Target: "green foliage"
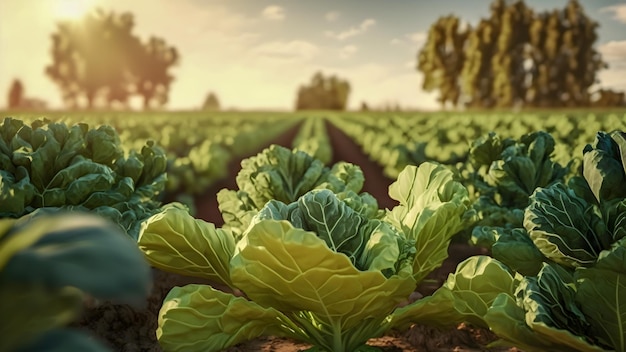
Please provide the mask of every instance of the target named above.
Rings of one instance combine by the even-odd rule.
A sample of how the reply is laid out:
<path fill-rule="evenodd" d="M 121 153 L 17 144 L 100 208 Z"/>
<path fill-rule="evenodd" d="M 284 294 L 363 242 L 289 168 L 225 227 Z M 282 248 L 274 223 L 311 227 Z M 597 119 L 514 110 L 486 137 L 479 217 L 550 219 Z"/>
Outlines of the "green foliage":
<path fill-rule="evenodd" d="M 268 201 L 275 200 L 287 203 L 293 202 L 310 190 L 317 189 L 329 189 L 336 193 L 345 192 L 359 192 L 363 186 L 364 178 L 362 171 L 358 166 L 343 162 L 339 162 L 330 168 L 325 166 L 322 162 L 301 151 L 288 149 L 277 145 L 272 145 L 257 155 L 243 160 L 241 169 L 236 178 L 239 190 L 221 190 L 217 195 L 220 211 L 227 227 L 238 233 L 245 230 L 251 219 Z M 368 194 L 362 194 L 362 203 L 370 205 L 363 208 L 365 212 L 369 209 L 375 213 L 378 209 L 376 200 Z"/>
<path fill-rule="evenodd" d="M 413 264 L 413 275 L 418 282 L 424 279 L 430 272 L 439 267 L 448 255 L 447 250 L 451 237 L 469 225 L 473 219 L 473 213 L 468 211 L 470 204 L 467 189 L 454 178 L 453 172 L 444 166 L 435 163 L 425 162 L 420 167 L 408 166 L 400 174 L 397 180 L 389 188 L 389 194 L 391 198 L 398 201 L 399 205 L 388 211 L 384 219 L 402 232 L 407 239 L 416 241 L 417 252 Z"/>
<path fill-rule="evenodd" d="M 467 28 L 460 28 L 460 20 L 456 16 L 451 15 L 440 18 L 434 23 L 430 27 L 427 40 L 425 45 L 418 54 L 418 60 L 417 69 L 424 74 L 424 79 L 421 87 L 426 91 L 439 90 L 440 94 L 438 100 L 443 107 L 448 102 L 455 106 L 457 105 L 461 96 L 461 91 L 457 82 L 458 78 L 458 73 L 462 70 L 465 58 L 465 54 L 463 49 L 469 32 Z"/>
<path fill-rule="evenodd" d="M 45 72 L 60 88 L 66 106 L 71 109 L 79 108 L 112 107 L 115 103 L 127 108 L 129 98 L 136 93 L 143 99 L 143 109 L 163 106 L 168 100 L 169 89 L 173 79 L 168 70 L 179 61 L 178 51 L 173 47 L 168 46 L 164 39 L 152 36 L 144 43 L 132 33 L 135 19 L 129 12 L 118 14 L 99 9 L 89 13 L 78 21 L 62 21 L 57 24 L 56 31 L 51 35 L 52 43 L 52 63 L 46 67 Z"/>
<path fill-rule="evenodd" d="M 478 221 L 473 231 L 474 243 L 480 242 L 488 247 L 492 246 L 482 234 L 491 230 L 482 227 L 496 227 L 502 230 L 521 227 L 524 216 L 523 209 L 529 205 L 529 197 L 537 187 L 546 187 L 559 182 L 563 182 L 569 170 L 569 165 L 565 167 L 554 161 L 555 155 L 555 141 L 549 133 L 541 131 L 525 134 L 518 140 L 510 138 L 502 138 L 494 132 L 482 136 L 471 144 L 467 163 L 463 172 L 466 182 L 475 191 L 473 207 L 476 211 Z"/>
<path fill-rule="evenodd" d="M 161 309 L 157 336 L 162 347 L 168 351 L 186 350 L 190 348 L 217 351 L 242 341 L 264 335 L 287 336 L 311 343 L 319 351 L 364 351 L 370 349 L 364 343 L 371 337 L 378 336 L 394 326 L 392 315 L 398 305 L 406 300 L 416 284 L 445 260 L 451 236 L 465 226 L 469 200 L 466 189 L 452 179 L 452 172 L 443 166 L 427 163 L 419 167 L 406 167 L 389 193 L 401 203 L 382 217 L 374 199 L 358 193 L 364 181 L 360 169 L 348 164 L 337 164 L 331 169 L 304 153 L 273 146 L 260 154 L 244 161 L 237 179 L 240 190 L 221 193 L 220 208 L 230 210 L 226 228 L 216 229 L 212 224 L 194 219 L 182 209 L 169 208 L 145 222 L 139 237 L 139 245 L 153 265 L 163 269 L 208 278 L 229 286 L 235 294 L 243 293 L 248 300 L 201 285 L 191 285 L 170 291 Z"/>
<path fill-rule="evenodd" d="M 615 131 L 609 134 L 605 132 L 598 132 L 594 143 L 585 147 L 583 151 L 583 174 L 593 194 L 598 202 L 619 198 L 626 198 L 626 187 L 623 186 L 626 181 L 626 132 Z"/>
<path fill-rule="evenodd" d="M 119 137 L 113 128 L 106 126 L 91 128 L 86 124 L 77 124 L 69 127 L 63 123 L 55 123 L 44 120 L 36 120 L 30 126 L 17 119 L 5 118 L 0 130 L 0 217 L 19 217 L 41 208 L 90 211 L 104 216 L 114 221 L 133 237 L 137 237 L 140 221 L 157 212 L 160 205 L 157 198 L 164 188 L 166 180 L 165 168 L 167 164 L 165 153 L 151 141 L 147 142 L 139 152 L 133 150 L 125 156 Z"/>
<path fill-rule="evenodd" d="M 626 212 L 625 183 L 613 183 L 624 178 L 623 156 L 624 132 L 603 133 L 599 132 L 593 145 L 585 146 L 581 176 L 574 177 L 569 182 L 576 187 L 570 188 L 559 182 L 536 189 L 530 197 L 530 204 L 524 209 L 523 229 L 483 228 L 473 231 L 481 241 L 492 241 L 492 253 L 502 273 L 514 273 L 517 281 L 513 289 L 500 290 L 487 287 L 482 294 L 497 297 L 483 310 L 483 302 L 474 303 L 475 310 L 482 309 L 483 315 L 470 317 L 479 320 L 479 325 L 487 326 L 506 342 L 527 350 L 567 350 L 596 351 L 609 349 L 620 351 L 626 350 L 624 327 L 626 300 L 626 249 L 625 226 Z M 494 281 L 497 274 L 477 271 L 473 281 L 480 283 Z M 465 309 L 458 309 L 465 301 L 452 304 L 457 312 L 457 320 L 467 319 Z M 479 265 L 472 257 L 466 265 Z M 471 288 L 480 290 L 478 283 Z"/>
<path fill-rule="evenodd" d="M 350 207 L 351 202 L 341 201 L 332 191 L 325 189 L 309 191 L 295 202 L 288 205 L 278 201 L 271 200 L 264 206 L 256 217 L 254 221 L 267 219 L 280 220 L 287 220 L 295 227 L 315 233 L 334 252 L 345 254 L 356 268 L 362 271 L 373 270 L 381 271 L 387 277 L 397 273 L 405 263 L 400 258 L 411 259 L 415 253 L 413 243 L 396 233 L 393 227 L 386 223 L 376 219 L 369 219 L 357 210 Z"/>
<path fill-rule="evenodd" d="M 294 150 L 300 150 L 323 162 L 326 165 L 331 164 L 333 153 L 328 134 L 325 127 L 326 118 L 319 116 L 310 116 L 305 118 L 299 131 L 292 143 Z"/>
<path fill-rule="evenodd" d="M 76 319 L 81 311 L 83 299 L 88 295 L 97 299 L 112 300 L 122 303 L 142 304 L 149 293 L 151 285 L 151 275 L 150 268 L 138 249 L 135 242 L 127 237 L 114 225 L 100 218 L 85 214 L 39 215 L 32 214 L 19 219 L 0 219 L 0 309 L 3 313 L 3 321 L 0 325 L 1 351 L 37 351 L 43 349 L 57 351 L 71 350 L 106 351 L 105 347 L 81 334 L 62 327 Z"/>
<path fill-rule="evenodd" d="M 493 0 L 489 16 L 480 20 L 475 26 L 462 28 L 458 17 L 451 15 L 440 18 L 431 25 L 426 42 L 419 52 L 417 69 L 424 75 L 423 88 L 428 91 L 439 91 L 438 100 L 444 105 L 448 102 L 455 106 L 460 105 L 476 108 L 549 107 L 577 107 L 604 104 L 616 104 L 604 106 L 624 106 L 623 96 L 601 91 L 601 97 L 593 98 L 590 89 L 597 80 L 597 72 L 606 67 L 595 47 L 598 23 L 590 18 L 577 0 L 570 0 L 563 9 L 542 12 L 534 11 L 522 1 Z"/>
<path fill-rule="evenodd" d="M 340 79 L 333 75 L 326 78 L 321 72 L 317 72 L 312 78 L 308 86 L 305 85 L 300 87 L 297 93 L 295 110 L 345 110 L 350 92 L 350 84 L 346 81 Z"/>

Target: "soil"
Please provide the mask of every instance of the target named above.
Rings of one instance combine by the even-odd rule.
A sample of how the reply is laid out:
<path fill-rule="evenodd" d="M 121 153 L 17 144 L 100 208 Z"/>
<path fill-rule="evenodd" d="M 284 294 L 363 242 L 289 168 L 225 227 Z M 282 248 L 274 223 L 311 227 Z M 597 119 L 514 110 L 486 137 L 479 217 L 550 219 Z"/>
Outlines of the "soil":
<path fill-rule="evenodd" d="M 168 273 L 153 268 L 154 284 L 151 295 L 143 307 L 133 307 L 105 302 L 86 301 L 84 313 L 73 326 L 88 331 L 116 351 L 133 352 L 137 351 L 154 352 L 161 351 L 155 336 L 158 312 L 166 295 L 172 287 L 193 283 L 212 284 L 204 280 Z M 486 345 L 495 340 L 495 336 L 491 332 L 462 324 L 448 329 L 439 329 L 427 326 L 415 325 L 406 331 L 393 331 L 382 337 L 369 340 L 367 344 L 378 347 L 384 352 L 417 351 L 519 351 L 514 348 L 487 349 Z M 381 167 L 367 157 L 355 143 L 332 124 L 326 123 L 334 154 L 333 162 L 344 160 L 360 166 L 364 172 L 365 180 L 363 191 L 370 193 L 378 200 L 380 208 L 392 208 L 396 203 L 387 194 L 388 187 L 394 181 L 384 176 Z M 440 268 L 432 273 L 414 292 L 413 299 L 432 294 L 455 268 L 458 263 L 472 255 L 486 253 L 479 248 L 462 243 L 452 243 L 449 248 L 449 256 Z M 241 159 L 231 161 L 229 168 L 229 176 L 216 184 L 204 194 L 196 198 L 197 217 L 221 226 L 223 222 L 217 206 L 216 193 L 223 188 L 236 189 L 235 177 L 240 168 Z M 259 351 L 288 352 L 303 351 L 311 346 L 290 339 L 271 337 L 262 337 L 230 348 L 224 351 L 231 352 Z M 292 128 L 271 143 L 289 147 L 298 131 L 299 125 Z"/>

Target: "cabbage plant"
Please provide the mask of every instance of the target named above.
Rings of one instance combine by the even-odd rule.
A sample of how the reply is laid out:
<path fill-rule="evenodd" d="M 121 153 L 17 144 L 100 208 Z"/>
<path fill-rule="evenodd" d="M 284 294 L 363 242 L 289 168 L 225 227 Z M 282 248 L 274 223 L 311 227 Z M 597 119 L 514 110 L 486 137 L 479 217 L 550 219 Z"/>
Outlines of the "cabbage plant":
<path fill-rule="evenodd" d="M 240 235 L 230 227 L 220 228 L 192 217 L 182 208 L 168 207 L 143 223 L 138 243 L 152 265 L 163 270 L 204 278 L 229 287 L 229 292 L 219 291 L 210 286 L 195 284 L 173 288 L 166 297 L 159 314 L 158 341 L 165 351 L 218 351 L 243 341 L 265 335 L 284 336 L 310 343 L 313 351 L 366 351 L 375 349 L 366 345 L 367 341 L 412 318 L 396 316 L 398 306 L 406 302 L 418 283 L 446 258 L 450 238 L 466 225 L 469 202 L 467 190 L 453 178 L 453 173 L 444 166 L 431 163 L 406 167 L 390 188 L 390 195 L 400 203 L 393 210 L 363 211 L 361 195 L 354 192 L 335 191 L 332 187 L 314 187 L 319 182 L 333 184 L 334 180 L 316 168 L 317 163 L 306 160 L 288 159 L 294 174 L 286 173 L 286 165 L 263 168 L 262 172 L 249 174 L 248 185 L 238 178 L 240 188 L 251 190 L 246 194 L 261 196 L 267 194 L 270 185 L 288 180 L 311 189 L 287 187 L 282 190 L 294 198 L 290 201 L 245 197 L 252 203 L 266 202 L 250 218 Z M 439 315 L 438 307 L 421 304 L 413 318 Z M 304 163 L 314 169 L 294 171 Z"/>
<path fill-rule="evenodd" d="M 288 203 L 293 202 L 310 190 L 317 189 L 328 189 L 351 202 L 354 209 L 358 208 L 360 212 L 373 216 L 379 211 L 376 199 L 366 193 L 359 193 L 363 186 L 364 178 L 362 171 L 358 166 L 345 162 L 339 162 L 328 168 L 323 162 L 300 150 L 292 150 L 276 145 L 272 145 L 255 156 L 243 160 L 241 169 L 236 178 L 238 190 L 222 189 L 217 195 L 220 211 L 224 220 L 225 226 L 238 236 L 247 228 L 252 217 L 270 200 L 276 200 Z"/>
<path fill-rule="evenodd" d="M 476 210 L 479 219 L 478 226 L 494 226 L 514 228 L 522 225 L 523 217 L 523 210 L 528 204 L 528 199 L 537 187 L 546 187 L 557 182 L 563 182 L 569 171 L 570 165 L 564 166 L 555 161 L 555 142 L 553 137 L 544 130 L 523 135 L 517 140 L 510 138 L 502 138 L 494 132 L 482 136 L 474 141 L 471 145 L 465 170 L 463 172 L 466 182 L 474 190 L 476 199 L 473 206 Z M 475 243 L 483 245 L 488 243 L 482 238 L 480 229 L 473 234 Z"/>
<path fill-rule="evenodd" d="M 165 187 L 167 161 L 164 151 L 151 141 L 146 142 L 141 150 L 125 152 L 116 131 L 112 127 L 105 125 L 94 128 L 82 123 L 69 126 L 44 120 L 36 120 L 30 125 L 14 118 L 5 118 L 0 127 L 0 218 L 6 217 L 17 218 L 42 208 L 93 212 L 109 219 L 116 223 L 132 237 L 137 238 L 140 221 L 157 212 L 160 206 L 158 197 Z"/>
<path fill-rule="evenodd" d="M 3 318 L 0 324 L 0 351 L 109 351 L 104 345 L 77 330 L 64 327 L 80 315 L 84 299 L 88 297 L 122 303 L 141 304 L 149 294 L 152 280 L 150 268 L 134 242 L 113 224 L 99 217 L 83 214 L 48 214 L 38 211 L 18 219 L 0 219 L 0 309 Z"/>
<path fill-rule="evenodd" d="M 491 329 L 506 343 L 515 345 L 529 351 L 563 350 L 594 351 L 609 350 L 626 351 L 626 181 L 626 133 L 617 131 L 611 133 L 599 132 L 593 144 L 587 145 L 583 151 L 582 175 L 571 179 L 568 186 L 558 183 L 534 191 L 524 212 L 523 228 L 491 228 L 493 258 L 481 257 L 472 258 L 463 263 L 458 270 L 431 299 L 434 304 L 449 305 L 448 320 L 461 321 L 465 320 Z"/>

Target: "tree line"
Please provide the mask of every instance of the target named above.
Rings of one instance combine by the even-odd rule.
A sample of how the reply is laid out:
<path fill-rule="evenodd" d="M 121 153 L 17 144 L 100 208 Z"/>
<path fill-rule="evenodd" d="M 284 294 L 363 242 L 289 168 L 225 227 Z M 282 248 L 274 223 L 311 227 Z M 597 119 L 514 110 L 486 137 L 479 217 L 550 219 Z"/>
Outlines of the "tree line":
<path fill-rule="evenodd" d="M 440 105 L 463 106 L 473 108 L 499 108 L 522 107 L 544 108 L 624 105 L 624 93 L 605 89 L 591 90 L 598 81 L 597 72 L 608 67 L 594 46 L 598 38 L 597 31 L 598 23 L 585 14 L 584 9 L 577 0 L 570 0 L 563 9 L 541 12 L 536 12 L 521 1 L 496 0 L 491 4 L 489 17 L 481 19 L 477 26 L 465 25 L 459 17 L 451 15 L 441 17 L 430 27 L 425 45 L 418 52 L 417 68 L 424 76 L 423 89 L 427 91 L 438 91 Z"/>
<path fill-rule="evenodd" d="M 438 91 L 438 102 L 443 106 L 478 108 L 509 108 L 524 107 L 541 108 L 607 106 L 625 106 L 625 93 L 597 87 L 597 72 L 608 67 L 595 47 L 598 23 L 586 15 L 578 0 L 570 0 L 563 9 L 538 12 L 527 6 L 524 1 L 494 0 L 490 7 L 488 17 L 481 19 L 474 27 L 453 14 L 441 17 L 430 26 L 425 44 L 418 50 L 416 70 L 423 74 L 422 88 L 426 91 Z M 68 109 L 128 108 L 131 97 L 140 97 L 144 109 L 160 108 L 168 102 L 170 88 L 174 78 L 169 69 L 181 62 L 177 49 L 154 35 L 144 41 L 133 33 L 135 17 L 127 12 L 119 14 L 98 9 L 75 21 L 60 21 L 52 34 L 51 63 L 45 67 L 45 73 L 60 89 L 64 103 Z M 294 109 L 299 110 L 324 109 L 345 111 L 351 90 L 349 81 L 317 71 L 308 83 L 297 87 Z M 9 108 L 46 107 L 41 100 L 23 97 L 22 82 L 15 80 L 9 93 Z M 205 110 L 220 110 L 220 103 L 215 92 L 209 92 L 201 108 Z M 361 110 L 369 110 L 368 104 L 362 103 Z"/>

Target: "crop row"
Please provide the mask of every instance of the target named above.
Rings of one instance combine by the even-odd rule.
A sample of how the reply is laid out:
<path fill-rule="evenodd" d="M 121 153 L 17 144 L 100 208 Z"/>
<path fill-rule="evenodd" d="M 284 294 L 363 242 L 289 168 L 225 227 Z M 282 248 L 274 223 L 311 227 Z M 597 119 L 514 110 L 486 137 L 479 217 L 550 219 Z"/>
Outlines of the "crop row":
<path fill-rule="evenodd" d="M 76 113 L 52 113 L 47 116 L 51 121 L 69 124 L 83 123 L 94 128 L 104 125 L 111 126 L 117 133 L 123 150 L 128 153 L 132 150 L 140 150 L 148 140 L 154 140 L 167 156 L 167 182 L 164 190 L 169 194 L 182 194 L 194 196 L 203 193 L 214 183 L 228 176 L 228 163 L 232 160 L 251 155 L 282 133 L 299 122 L 299 118 L 287 115 L 262 113 L 214 113 L 210 114 L 192 113 L 171 114 L 163 113 L 94 113 L 88 114 Z M 38 120 L 38 115 L 19 115 L 21 120 L 28 122 Z"/>
<path fill-rule="evenodd" d="M 624 113 L 610 112 L 600 113 L 582 112 L 560 113 L 551 112 L 537 113 L 439 113 L 378 113 L 328 114 L 327 118 L 363 148 L 364 152 L 380 164 L 387 176 L 395 178 L 406 165 L 418 165 L 425 161 L 434 161 L 450 165 L 466 161 L 471 143 L 489 132 L 494 132 L 505 138 L 518 138 L 527 133 L 535 131 L 545 131 L 551 134 L 557 142 L 555 153 L 557 161 L 568 163 L 574 151 L 579 151 L 592 140 L 597 131 L 626 130 L 626 117 Z"/>

